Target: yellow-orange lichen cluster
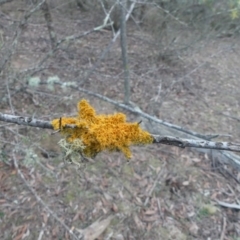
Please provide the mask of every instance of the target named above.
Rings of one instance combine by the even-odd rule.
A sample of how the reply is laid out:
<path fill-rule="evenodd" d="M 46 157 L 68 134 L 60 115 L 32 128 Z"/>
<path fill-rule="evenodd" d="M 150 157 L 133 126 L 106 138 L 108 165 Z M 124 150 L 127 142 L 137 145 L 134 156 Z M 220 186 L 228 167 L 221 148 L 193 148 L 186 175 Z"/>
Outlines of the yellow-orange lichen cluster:
<path fill-rule="evenodd" d="M 77 139 L 81 140 L 84 146 L 81 151 L 85 156 L 92 157 L 98 153 L 104 150 L 108 150 L 112 151 L 119 150 L 123 152 L 127 158 L 131 158 L 131 152 L 129 148 L 130 145 L 143 144 L 148 144 L 153 142 L 153 138 L 148 132 L 141 129 L 138 123 L 126 123 L 126 116 L 122 113 L 118 113 L 111 115 L 96 115 L 94 108 L 90 106 L 88 102 L 83 99 L 78 104 L 78 115 L 75 117 L 63 117 L 60 119 L 53 119 L 52 124 L 53 128 L 56 130 L 60 129 L 63 134 L 65 134 L 67 142 L 72 143 Z"/>

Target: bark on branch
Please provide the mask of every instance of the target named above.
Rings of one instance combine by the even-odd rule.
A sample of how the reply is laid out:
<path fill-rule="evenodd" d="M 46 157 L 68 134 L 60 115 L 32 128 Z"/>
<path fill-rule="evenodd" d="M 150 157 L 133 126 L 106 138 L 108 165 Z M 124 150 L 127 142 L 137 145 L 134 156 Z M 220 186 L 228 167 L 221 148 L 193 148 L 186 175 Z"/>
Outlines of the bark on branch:
<path fill-rule="evenodd" d="M 50 129 L 54 129 L 49 121 L 46 121 L 35 119 L 31 117 L 27 117 L 17 116 L 0 113 L 0 121 L 1 121 L 18 124 L 19 125 L 24 125 L 34 127 L 45 128 Z"/>
<path fill-rule="evenodd" d="M 176 146 L 182 148 L 189 147 L 202 148 L 209 149 L 220 150 L 235 151 L 240 152 L 240 144 L 229 142 L 218 142 L 202 140 L 188 139 L 181 138 L 177 137 L 165 136 L 156 135 L 152 135 L 154 139 L 153 143 L 158 143 L 167 145 L 171 145 Z"/>

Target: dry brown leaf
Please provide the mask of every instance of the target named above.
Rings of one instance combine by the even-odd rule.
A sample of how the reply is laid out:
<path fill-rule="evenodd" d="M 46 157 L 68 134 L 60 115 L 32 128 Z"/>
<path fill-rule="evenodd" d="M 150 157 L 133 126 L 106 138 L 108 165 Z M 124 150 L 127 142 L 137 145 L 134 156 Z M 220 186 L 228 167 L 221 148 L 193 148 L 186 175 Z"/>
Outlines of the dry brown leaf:
<path fill-rule="evenodd" d="M 114 212 L 118 212 L 118 208 L 116 204 L 114 202 L 112 205 L 112 209 Z"/>
<path fill-rule="evenodd" d="M 108 194 L 109 193 L 103 192 L 103 194 L 106 200 L 108 201 L 112 201 L 113 199 L 113 197 Z"/>
<path fill-rule="evenodd" d="M 192 223 L 189 228 L 190 233 L 194 236 L 197 236 L 199 228 L 196 223 Z"/>
<path fill-rule="evenodd" d="M 82 212 L 82 210 L 81 210 L 77 211 L 77 212 L 74 217 L 72 221 L 73 222 L 74 222 L 79 219 L 80 216 Z"/>
<path fill-rule="evenodd" d="M 149 181 L 145 178 L 139 181 L 139 185 L 140 187 L 145 188 L 147 186 L 148 182 Z"/>
<path fill-rule="evenodd" d="M 66 230 L 65 235 L 65 240 L 69 240 L 70 239 L 69 234 Z"/>
<path fill-rule="evenodd" d="M 18 234 L 14 239 L 14 240 L 18 240 L 22 239 L 22 238 L 26 231 L 28 226 L 26 223 L 25 225 L 22 225 L 17 231 L 19 232 L 19 236 Z"/>
<path fill-rule="evenodd" d="M 217 200 L 216 199 L 219 194 L 218 192 L 214 192 L 211 196 L 210 198 L 213 200 Z"/>
<path fill-rule="evenodd" d="M 17 170 L 15 169 L 11 171 L 11 175 L 16 175 L 17 174 Z"/>
<path fill-rule="evenodd" d="M 0 172 L 0 183 L 4 183 L 4 182 L 7 178 L 7 174 L 2 172 Z"/>
<path fill-rule="evenodd" d="M 57 186 L 56 190 L 55 191 L 55 195 L 58 196 L 62 189 L 61 190 L 60 186 Z"/>
<path fill-rule="evenodd" d="M 135 215 L 134 213 L 133 218 L 135 223 L 138 229 L 143 229 L 144 228 L 143 223 L 142 223 L 136 213 Z"/>
<path fill-rule="evenodd" d="M 0 204 L 6 203 L 6 200 L 4 199 L 0 199 Z"/>
<path fill-rule="evenodd" d="M 114 236 L 113 239 L 118 240 L 124 240 L 124 238 L 122 234 L 118 234 Z"/>
<path fill-rule="evenodd" d="M 152 215 L 156 214 L 157 210 L 149 209 L 145 211 L 144 214 L 150 216 L 148 215 Z"/>
<path fill-rule="evenodd" d="M 47 168 L 48 168 L 53 171 L 55 168 L 49 164 L 48 163 L 46 164 Z"/>
<path fill-rule="evenodd" d="M 159 219 L 159 216 L 157 215 L 152 215 L 150 216 L 144 216 L 142 219 L 142 221 L 147 222 L 153 222 Z"/>
<path fill-rule="evenodd" d="M 108 179 L 104 177 L 103 177 L 101 181 L 101 185 L 104 187 L 108 187 Z"/>
<path fill-rule="evenodd" d="M 143 204 L 142 200 L 138 197 L 136 197 L 136 200 L 138 204 L 142 205 Z"/>
<path fill-rule="evenodd" d="M 111 221 L 113 218 L 113 216 L 110 216 L 104 220 L 100 221 L 98 220 L 82 231 L 83 236 L 84 234 L 84 239 L 87 240 L 93 240 L 99 237 L 106 229 L 109 225 Z"/>
<path fill-rule="evenodd" d="M 187 215 L 189 218 L 194 216 L 196 214 L 194 213 L 196 212 L 192 211 L 188 213 L 187 214 Z"/>
<path fill-rule="evenodd" d="M 52 229 L 52 237 L 57 237 L 59 233 L 59 228 L 60 227 L 56 226 Z"/>
<path fill-rule="evenodd" d="M 152 182 L 150 185 L 149 183 L 145 190 L 146 196 L 148 196 L 148 194 L 152 188 L 152 184 L 153 186 Z"/>
<path fill-rule="evenodd" d="M 161 170 L 162 168 L 161 167 L 157 167 L 156 170 L 157 175 Z"/>
<path fill-rule="evenodd" d="M 43 221 L 46 225 L 47 224 L 48 218 L 49 217 L 47 213 L 42 213 Z"/>
<path fill-rule="evenodd" d="M 111 205 L 110 202 L 103 197 L 101 197 L 102 205 L 105 207 L 109 207 Z"/>
<path fill-rule="evenodd" d="M 134 178 L 138 179 L 136 180 L 141 180 L 143 178 L 141 176 L 134 172 L 133 177 L 134 175 Z"/>
<path fill-rule="evenodd" d="M 147 231 L 149 232 L 152 228 L 152 224 L 148 223 L 147 224 Z"/>

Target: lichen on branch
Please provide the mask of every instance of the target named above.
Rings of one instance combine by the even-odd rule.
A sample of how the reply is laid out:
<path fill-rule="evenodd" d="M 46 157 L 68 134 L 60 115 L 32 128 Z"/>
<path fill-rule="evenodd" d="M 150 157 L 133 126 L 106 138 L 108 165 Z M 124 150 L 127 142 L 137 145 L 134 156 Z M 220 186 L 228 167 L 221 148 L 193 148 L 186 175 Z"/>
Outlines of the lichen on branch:
<path fill-rule="evenodd" d="M 73 144 L 76 142 L 76 138 L 82 141 L 84 147 L 79 148 L 75 148 L 87 157 L 93 157 L 100 152 L 104 150 L 115 151 L 121 150 L 127 158 L 131 158 L 131 152 L 129 147 L 132 145 L 136 145 L 149 144 L 153 143 L 153 138 L 149 132 L 142 130 L 138 123 L 130 123 L 126 122 L 126 116 L 122 113 L 116 113 L 112 115 L 97 115 L 94 108 L 84 99 L 78 103 L 78 113 L 76 117 L 63 117 L 59 119 L 55 119 L 52 121 L 52 125 L 55 130 L 60 130 L 64 135 L 68 143 Z"/>

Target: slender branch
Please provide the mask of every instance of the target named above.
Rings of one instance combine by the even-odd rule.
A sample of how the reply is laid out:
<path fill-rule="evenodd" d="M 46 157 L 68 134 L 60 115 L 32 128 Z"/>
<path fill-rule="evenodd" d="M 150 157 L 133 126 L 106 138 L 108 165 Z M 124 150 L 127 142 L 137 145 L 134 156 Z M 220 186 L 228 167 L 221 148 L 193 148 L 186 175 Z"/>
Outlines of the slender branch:
<path fill-rule="evenodd" d="M 223 113 L 219 112 L 221 113 L 218 113 L 224 116 L 238 121 L 239 122 L 240 122 L 240 118 L 233 116 Z"/>
<path fill-rule="evenodd" d="M 156 186 L 159 181 L 160 177 L 161 177 L 163 172 L 163 168 L 165 167 L 166 163 L 166 161 L 162 168 L 159 172 L 154 182 L 152 187 L 149 192 L 147 197 L 144 203 L 144 206 L 148 206 L 147 205 L 152 194 Z"/>
<path fill-rule="evenodd" d="M 240 144 L 229 142 L 216 142 L 203 140 L 187 139 L 176 137 L 168 136 L 152 135 L 153 139 L 153 143 L 157 143 L 161 144 L 170 145 L 182 148 L 188 147 L 201 148 L 209 149 L 222 150 L 233 151 L 240 152 Z M 17 116 L 0 113 L 0 121 L 8 122 L 23 125 L 42 128 L 53 129 L 51 122 L 32 118 L 33 117 L 27 117 Z M 77 126 L 73 125 L 68 125 L 64 127 L 66 127 L 73 128 Z"/>
<path fill-rule="evenodd" d="M 222 231 L 221 235 L 220 240 L 224 240 L 225 239 L 226 225 L 226 217 L 223 217 L 223 224 Z"/>
<path fill-rule="evenodd" d="M 75 88 L 77 87 L 71 86 L 74 88 L 91 96 L 97 97 L 98 98 L 115 105 L 131 112 L 139 115 L 147 119 L 171 128 L 191 135 L 196 137 L 208 140 L 210 138 L 216 137 L 216 135 L 212 136 L 213 135 L 208 136 L 189 130 L 180 126 L 169 123 L 157 118 L 142 111 L 139 107 L 135 108 L 132 107 L 128 105 L 121 103 L 118 102 L 100 94 L 90 91 L 80 87 Z"/>
<path fill-rule="evenodd" d="M 235 151 L 240 152 L 240 144 L 229 142 L 217 142 L 201 140 L 190 139 L 186 139 L 177 137 L 166 136 L 152 135 L 152 136 L 154 139 L 153 143 L 158 143 L 163 144 L 176 146 L 182 148 L 189 147 L 202 148 L 209 149 L 220 150 Z"/>
<path fill-rule="evenodd" d="M 68 86 L 71 88 L 80 91 L 89 95 L 110 103 L 121 108 L 133 113 L 137 114 L 147 119 L 165 126 L 188 134 L 193 136 L 199 138 L 206 140 L 210 140 L 217 137 L 222 136 L 227 136 L 229 135 L 215 134 L 201 134 L 199 133 L 174 124 L 169 123 L 162 120 L 146 113 L 141 110 L 138 106 L 131 102 L 130 101 L 130 105 L 127 105 L 123 103 L 121 103 L 105 96 L 91 91 L 78 86 L 70 85 Z M 59 82 L 55 82 L 55 84 L 63 85 L 64 83 L 60 81 Z M 47 84 L 47 82 L 42 81 L 41 84 Z"/>
<path fill-rule="evenodd" d="M 224 207 L 229 208 L 240 210 L 240 205 L 236 204 L 232 204 L 224 202 L 217 200 L 216 200 L 219 205 Z"/>
<path fill-rule="evenodd" d="M 53 128 L 50 122 L 48 121 L 41 120 L 35 119 L 31 117 L 27 117 L 17 116 L 0 113 L 0 121 L 1 121 L 18 124 L 19 125 L 24 125 L 34 127 L 45 128 L 49 129 L 53 129 Z"/>
<path fill-rule="evenodd" d="M 230 164 L 233 168 L 238 169 L 239 172 L 240 170 L 240 159 L 239 155 L 231 153 L 225 152 L 221 152 L 220 155 L 221 162 L 226 164 Z"/>

